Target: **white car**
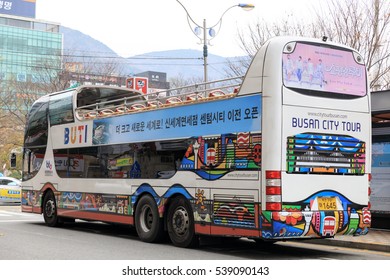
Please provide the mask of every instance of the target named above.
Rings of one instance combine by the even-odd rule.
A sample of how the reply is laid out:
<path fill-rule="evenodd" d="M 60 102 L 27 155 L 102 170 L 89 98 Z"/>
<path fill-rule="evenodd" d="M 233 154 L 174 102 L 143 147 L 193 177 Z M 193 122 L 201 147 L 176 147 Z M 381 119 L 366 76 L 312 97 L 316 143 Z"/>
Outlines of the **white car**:
<path fill-rule="evenodd" d="M 17 179 L 10 177 L 0 177 L 0 203 L 3 202 L 15 202 L 20 203 L 21 201 L 21 181 Z"/>

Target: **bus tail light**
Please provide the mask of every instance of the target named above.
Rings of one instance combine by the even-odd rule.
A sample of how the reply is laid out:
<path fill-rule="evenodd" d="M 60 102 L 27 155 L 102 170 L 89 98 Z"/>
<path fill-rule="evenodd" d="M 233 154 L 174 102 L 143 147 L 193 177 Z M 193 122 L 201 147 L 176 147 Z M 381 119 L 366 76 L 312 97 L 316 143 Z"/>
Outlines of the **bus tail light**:
<path fill-rule="evenodd" d="M 282 207 L 281 190 L 281 171 L 266 171 L 265 189 L 266 195 L 266 210 L 271 211 L 281 211 Z"/>

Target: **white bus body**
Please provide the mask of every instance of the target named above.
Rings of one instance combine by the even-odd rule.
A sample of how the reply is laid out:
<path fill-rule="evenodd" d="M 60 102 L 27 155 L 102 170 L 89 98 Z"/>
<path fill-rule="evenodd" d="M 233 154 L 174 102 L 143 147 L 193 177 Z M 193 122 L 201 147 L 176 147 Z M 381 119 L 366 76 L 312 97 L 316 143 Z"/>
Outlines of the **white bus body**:
<path fill-rule="evenodd" d="M 342 234 L 365 235 L 370 227 L 369 190 L 371 158 L 371 129 L 370 96 L 367 86 L 367 75 L 363 60 L 357 52 L 347 47 L 312 39 L 281 37 L 268 40 L 254 58 L 241 84 L 213 88 L 205 84 L 203 90 L 174 89 L 162 94 L 144 95 L 133 90 L 93 86 L 86 86 L 45 96 L 34 104 L 26 131 L 22 211 L 43 213 L 47 225 L 54 226 L 68 219 L 83 219 L 135 225 L 140 238 L 147 242 L 157 242 L 167 232 L 175 245 L 184 247 L 195 246 L 199 235 L 234 236 L 273 241 L 291 238 L 322 238 Z M 45 125 L 45 114 L 48 110 L 49 116 Z"/>

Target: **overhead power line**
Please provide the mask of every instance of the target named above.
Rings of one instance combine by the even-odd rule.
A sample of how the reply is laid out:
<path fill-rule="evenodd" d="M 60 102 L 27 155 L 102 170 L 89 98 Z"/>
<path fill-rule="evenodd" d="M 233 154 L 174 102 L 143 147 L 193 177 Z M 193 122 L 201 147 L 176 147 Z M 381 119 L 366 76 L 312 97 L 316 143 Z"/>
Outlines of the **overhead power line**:
<path fill-rule="evenodd" d="M 66 52 L 62 54 L 59 53 L 55 54 L 38 54 L 39 56 L 44 56 L 55 57 L 53 56 L 62 57 L 87 58 L 102 59 L 111 59 L 132 60 L 201 60 L 204 58 L 200 57 L 176 57 L 154 56 L 150 56 L 142 55 L 131 57 L 126 58 L 118 56 L 113 56 L 91 55 L 85 55 L 66 53 Z M 34 52 L 19 51 L 11 50 L 5 50 L 1 52 L 4 53 L 23 55 L 38 55 Z"/>
<path fill-rule="evenodd" d="M 77 54 L 73 54 L 69 51 L 75 52 L 73 53 L 84 52 L 82 51 L 66 50 L 62 53 L 44 54 L 37 54 L 36 52 L 26 51 L 7 50 L 3 50 L 2 53 L 6 53 L 22 55 L 34 55 L 54 57 L 54 56 L 63 57 L 86 58 L 91 58 L 110 59 L 133 60 L 203 60 L 203 57 L 180 57 L 158 56 L 144 55 L 140 55 L 124 58 L 126 57 L 107 55 L 108 56 L 102 55 L 96 55 L 99 53 L 104 53 L 102 52 L 87 52 L 92 54 L 85 55 Z"/>

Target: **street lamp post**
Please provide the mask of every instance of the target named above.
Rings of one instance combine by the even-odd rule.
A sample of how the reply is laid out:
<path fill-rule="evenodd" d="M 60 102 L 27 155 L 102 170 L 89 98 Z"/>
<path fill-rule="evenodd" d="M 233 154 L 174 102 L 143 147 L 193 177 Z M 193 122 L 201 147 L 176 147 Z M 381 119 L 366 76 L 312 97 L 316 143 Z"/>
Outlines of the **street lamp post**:
<path fill-rule="evenodd" d="M 176 0 L 182 7 L 185 11 L 187 15 L 187 20 L 190 27 L 192 31 L 203 43 L 203 51 L 204 73 L 204 82 L 207 83 L 208 79 L 207 61 L 208 53 L 208 47 L 209 41 L 207 37 L 207 31 L 213 39 L 219 33 L 222 23 L 222 19 L 227 12 L 231 9 L 235 7 L 239 7 L 247 11 L 252 10 L 255 6 L 251 4 L 240 4 L 234 5 L 225 10 L 222 14 L 220 18 L 217 23 L 207 28 L 206 19 L 203 20 L 203 24 L 202 26 L 198 24 L 194 21 L 185 7 L 179 0 Z M 201 30 L 203 30 L 203 37 L 200 37 L 201 33 Z M 194 30 L 191 26 L 191 23 L 195 26 Z M 213 29 L 218 26 L 217 32 Z"/>

